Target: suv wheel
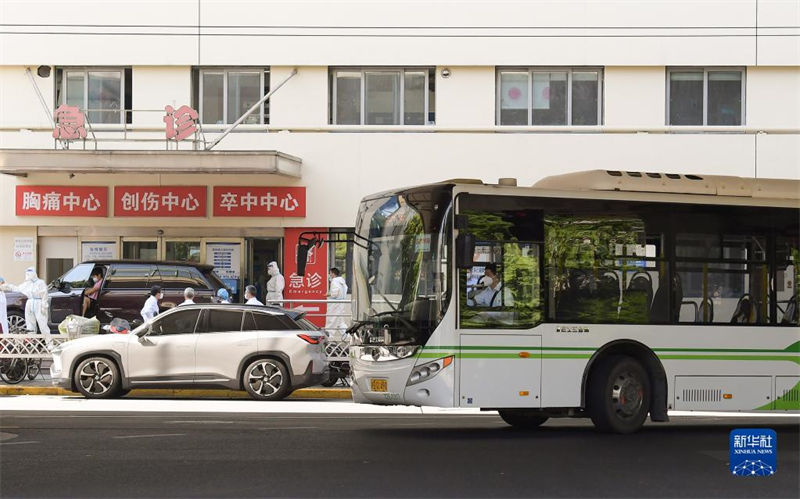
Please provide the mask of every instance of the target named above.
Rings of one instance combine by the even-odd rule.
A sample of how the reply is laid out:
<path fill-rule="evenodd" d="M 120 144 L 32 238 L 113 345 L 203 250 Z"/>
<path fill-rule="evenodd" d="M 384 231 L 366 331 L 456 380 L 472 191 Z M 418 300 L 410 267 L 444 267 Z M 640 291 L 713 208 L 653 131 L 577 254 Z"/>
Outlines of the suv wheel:
<path fill-rule="evenodd" d="M 280 400 L 286 397 L 290 391 L 290 381 L 287 370 L 282 362 L 271 358 L 261 358 L 250 363 L 244 371 L 243 378 L 243 384 L 245 389 L 251 397 L 257 400 L 271 401 Z"/>
<path fill-rule="evenodd" d="M 74 383 L 78 391 L 86 398 L 110 398 L 115 397 L 120 393 L 121 385 L 120 373 L 115 363 L 106 357 L 89 357 L 79 363 L 74 373 Z"/>

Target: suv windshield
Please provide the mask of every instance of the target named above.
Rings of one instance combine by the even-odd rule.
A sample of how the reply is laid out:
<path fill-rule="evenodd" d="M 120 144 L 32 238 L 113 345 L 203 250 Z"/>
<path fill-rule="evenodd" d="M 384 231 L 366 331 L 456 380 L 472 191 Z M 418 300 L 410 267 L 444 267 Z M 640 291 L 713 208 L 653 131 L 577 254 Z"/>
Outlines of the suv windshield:
<path fill-rule="evenodd" d="M 452 187 L 443 185 L 402 191 L 394 194 L 365 200 L 360 205 L 356 228 L 357 235 L 370 241 L 363 247 L 357 245 L 354 249 L 354 294 L 357 319 L 371 324 L 371 334 L 362 336 L 366 342 L 379 342 L 385 344 L 424 344 L 439 322 L 446 309 L 450 295 L 450 264 L 448 256 L 449 242 L 452 233 L 451 220 Z"/>

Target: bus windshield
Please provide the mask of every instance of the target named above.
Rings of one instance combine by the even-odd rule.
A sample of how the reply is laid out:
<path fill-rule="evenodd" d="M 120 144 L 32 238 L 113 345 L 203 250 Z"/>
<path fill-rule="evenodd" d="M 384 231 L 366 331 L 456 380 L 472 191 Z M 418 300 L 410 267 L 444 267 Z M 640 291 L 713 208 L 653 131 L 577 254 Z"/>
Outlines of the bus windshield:
<path fill-rule="evenodd" d="M 441 319 L 449 302 L 451 273 L 448 251 L 451 234 L 451 186 L 435 186 L 422 189 L 411 189 L 393 194 L 364 200 L 360 205 L 355 232 L 369 243 L 354 247 L 354 302 L 356 319 L 370 325 L 369 334 L 361 336 L 364 342 L 400 345 L 423 345 Z"/>

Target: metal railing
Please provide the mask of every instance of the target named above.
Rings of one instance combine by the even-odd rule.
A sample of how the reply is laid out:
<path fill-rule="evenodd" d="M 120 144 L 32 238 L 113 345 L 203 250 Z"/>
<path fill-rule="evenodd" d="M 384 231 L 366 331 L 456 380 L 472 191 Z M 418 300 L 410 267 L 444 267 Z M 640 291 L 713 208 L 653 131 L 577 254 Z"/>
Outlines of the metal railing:
<path fill-rule="evenodd" d="M 52 355 L 47 348 L 48 337 L 44 335 L 30 333 L 18 334 L 11 333 L 9 334 L 0 334 L 0 359 L 12 358 L 43 359 L 51 359 Z M 72 338 L 66 335 L 56 334 L 51 334 L 49 340 L 54 347 L 75 338 Z"/>
<path fill-rule="evenodd" d="M 271 300 L 267 303 L 277 305 L 287 309 L 306 312 L 306 317 L 342 318 L 347 319 L 348 326 L 351 318 L 351 313 L 332 314 L 327 311 L 322 314 L 320 305 L 341 304 L 346 304 L 351 307 L 351 300 L 319 299 L 286 299 L 282 300 Z M 322 328 L 328 338 L 325 344 L 326 358 L 332 362 L 347 362 L 349 351 L 349 339 L 343 329 L 339 328 Z"/>

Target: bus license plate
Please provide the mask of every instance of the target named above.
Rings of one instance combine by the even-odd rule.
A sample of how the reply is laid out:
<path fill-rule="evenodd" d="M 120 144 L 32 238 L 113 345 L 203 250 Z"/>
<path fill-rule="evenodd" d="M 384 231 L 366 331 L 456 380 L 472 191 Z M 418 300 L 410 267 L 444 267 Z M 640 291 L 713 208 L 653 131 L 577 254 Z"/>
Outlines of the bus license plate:
<path fill-rule="evenodd" d="M 380 379 L 370 378 L 370 387 L 371 391 L 376 392 L 388 392 L 388 381 L 385 379 Z"/>

